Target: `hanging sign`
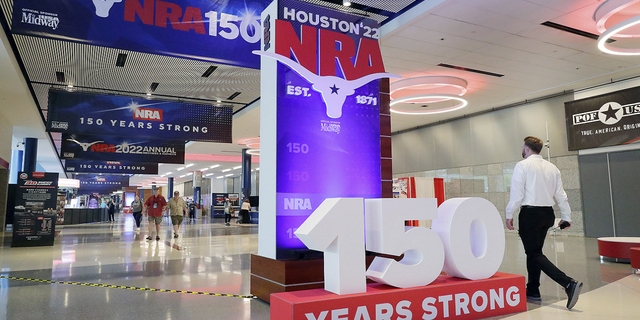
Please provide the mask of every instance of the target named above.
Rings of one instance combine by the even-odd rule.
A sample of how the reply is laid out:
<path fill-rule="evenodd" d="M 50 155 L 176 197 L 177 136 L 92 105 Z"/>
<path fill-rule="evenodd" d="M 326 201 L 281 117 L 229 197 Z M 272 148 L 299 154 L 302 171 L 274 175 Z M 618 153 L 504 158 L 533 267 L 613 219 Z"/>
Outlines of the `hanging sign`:
<path fill-rule="evenodd" d="M 637 87 L 575 101 L 565 102 L 565 108 L 568 143 L 569 151 L 626 144 L 635 143 L 640 140 L 640 87 Z"/>
<path fill-rule="evenodd" d="M 230 65 L 259 69 L 259 58 L 250 53 L 259 48 L 260 32 L 260 14 L 269 0 L 228 1 L 176 0 L 163 1 L 159 0 L 96 0 L 92 1 L 74 0 L 14 0 L 12 33 L 57 39 L 113 48 L 193 59 L 197 59 Z"/>
<path fill-rule="evenodd" d="M 125 136 L 142 138 L 167 139 L 190 141 L 204 141 L 226 143 L 231 143 L 232 121 L 233 111 L 231 107 L 204 105 L 118 96 L 49 90 L 47 131 L 69 133 Z"/>
<path fill-rule="evenodd" d="M 125 187 L 129 187 L 129 175 L 98 175 L 80 174 L 75 176 L 75 179 L 80 180 L 80 187 L 77 193 L 80 194 L 91 194 L 95 193 L 100 194 L 108 194 L 120 190 Z"/>
<path fill-rule="evenodd" d="M 103 136 L 72 134 L 63 134 L 62 137 L 60 159 L 72 159 L 93 160 L 98 161 L 108 159 L 112 161 L 156 162 L 165 163 L 176 163 L 180 164 L 184 163 L 185 146 L 184 141 L 120 137 L 114 136 Z"/>
<path fill-rule="evenodd" d="M 67 159 L 65 162 L 65 172 L 78 173 L 93 173 L 116 174 L 158 174 L 158 163 L 146 162 L 111 161 L 97 161 L 85 160 Z"/>
<path fill-rule="evenodd" d="M 15 201 L 12 246 L 53 246 L 55 231 L 58 184 L 58 173 L 30 172 L 18 172 L 17 191 Z"/>

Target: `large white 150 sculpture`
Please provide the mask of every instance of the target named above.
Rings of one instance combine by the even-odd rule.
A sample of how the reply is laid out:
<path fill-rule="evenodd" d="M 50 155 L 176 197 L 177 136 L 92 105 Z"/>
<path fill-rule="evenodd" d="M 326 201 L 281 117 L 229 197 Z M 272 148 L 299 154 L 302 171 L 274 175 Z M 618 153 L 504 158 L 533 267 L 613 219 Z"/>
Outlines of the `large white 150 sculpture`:
<path fill-rule="evenodd" d="M 295 233 L 309 249 L 325 252 L 325 290 L 339 294 L 345 294 L 366 292 L 365 276 L 376 281 L 403 288 L 428 285 L 436 279 L 443 270 L 449 275 L 472 280 L 485 279 L 493 276 L 500 266 L 504 255 L 505 241 L 502 220 L 495 206 L 483 198 L 458 198 L 447 200 L 438 209 L 436 199 L 386 199 L 334 198 L 324 201 Z M 365 273 L 365 220 L 366 224 L 366 250 L 398 256 L 405 254 L 400 262 L 391 259 L 376 257 Z M 424 220 L 433 219 L 432 229 L 420 227 L 404 227 L 405 220 Z"/>

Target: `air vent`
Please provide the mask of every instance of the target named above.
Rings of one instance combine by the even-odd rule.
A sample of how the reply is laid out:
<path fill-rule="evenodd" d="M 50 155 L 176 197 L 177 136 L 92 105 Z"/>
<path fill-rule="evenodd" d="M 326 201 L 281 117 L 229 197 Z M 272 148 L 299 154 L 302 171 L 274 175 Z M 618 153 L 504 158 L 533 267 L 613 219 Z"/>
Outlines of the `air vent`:
<path fill-rule="evenodd" d="M 216 66 L 210 66 L 202 75 L 202 77 L 206 77 L 205 78 L 210 76 L 217 68 Z"/>
<path fill-rule="evenodd" d="M 595 40 L 599 39 L 599 35 L 588 32 L 570 27 L 549 21 L 547 21 L 540 24 L 549 27 L 566 32 Z M 615 40 L 610 39 L 606 42 L 609 43 L 615 42 Z"/>
<path fill-rule="evenodd" d="M 477 73 L 496 77 L 503 77 L 504 75 L 496 73 L 469 68 L 440 63 L 438 66 L 450 68 L 454 69 L 459 70 Z"/>
<path fill-rule="evenodd" d="M 58 82 L 60 82 L 64 83 L 65 81 L 65 76 L 64 72 L 56 72 L 56 77 Z"/>
<path fill-rule="evenodd" d="M 127 54 L 121 53 L 117 55 L 116 66 L 119 67 L 124 67 L 127 58 Z"/>
<path fill-rule="evenodd" d="M 234 93 L 226 99 L 228 100 L 232 100 L 237 97 L 237 96 L 241 94 L 241 92 L 236 92 Z"/>
<path fill-rule="evenodd" d="M 149 91 L 151 92 L 155 92 L 155 91 L 157 88 L 159 84 L 160 83 L 154 82 L 153 82 L 150 87 Z"/>

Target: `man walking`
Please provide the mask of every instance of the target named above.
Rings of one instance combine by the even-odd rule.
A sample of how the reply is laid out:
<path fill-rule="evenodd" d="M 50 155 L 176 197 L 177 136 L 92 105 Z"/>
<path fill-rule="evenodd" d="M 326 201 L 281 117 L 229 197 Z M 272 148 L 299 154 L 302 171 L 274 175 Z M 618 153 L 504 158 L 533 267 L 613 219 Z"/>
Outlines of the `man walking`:
<path fill-rule="evenodd" d="M 509 230 L 514 230 L 513 221 L 513 215 L 519 209 L 519 234 L 525 250 L 528 275 L 526 294 L 528 299 L 539 301 L 541 297 L 539 290 L 541 270 L 563 287 L 568 297 L 567 308 L 572 309 L 577 302 L 583 283 L 569 277 L 548 260 L 542 251 L 547 230 L 554 225 L 555 217 L 553 207 L 555 197 L 562 214 L 560 224 L 568 225 L 567 230 L 571 225 L 571 213 L 566 194 L 563 188 L 560 173 L 556 166 L 543 159 L 539 154 L 543 146 L 542 141 L 538 138 L 529 136 L 525 138 L 522 148 L 522 156 L 526 159 L 518 162 L 514 169 L 511 185 L 510 200 L 506 209 L 506 225 Z"/>
<path fill-rule="evenodd" d="M 179 237 L 178 233 L 183 220 L 184 215 L 187 213 L 187 206 L 185 202 L 179 195 L 179 191 L 175 191 L 173 197 L 169 199 L 168 205 L 170 210 L 170 214 L 174 231 L 174 239 Z"/>
<path fill-rule="evenodd" d="M 163 212 L 167 204 L 166 200 L 163 196 L 159 194 L 159 188 L 155 188 L 152 196 L 148 198 L 145 202 L 145 215 L 148 215 L 149 225 L 149 234 L 146 240 L 152 240 L 153 228 L 155 224 L 156 234 L 156 240 L 160 240 L 159 234 L 160 230 L 160 225 L 162 221 Z"/>

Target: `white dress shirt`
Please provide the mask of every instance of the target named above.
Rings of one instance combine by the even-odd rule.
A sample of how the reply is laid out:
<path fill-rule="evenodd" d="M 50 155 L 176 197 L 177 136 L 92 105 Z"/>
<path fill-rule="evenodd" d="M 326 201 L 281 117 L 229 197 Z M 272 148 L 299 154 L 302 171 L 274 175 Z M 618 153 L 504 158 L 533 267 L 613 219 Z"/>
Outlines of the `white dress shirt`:
<path fill-rule="evenodd" d="M 562 184 L 560 172 L 555 165 L 545 160 L 539 155 L 533 154 L 526 159 L 519 162 L 515 166 L 511 183 L 510 200 L 506 209 L 506 219 L 512 219 L 515 212 L 522 206 L 554 206 L 553 196 L 556 199 L 562 215 L 562 220 L 567 221 L 571 221 L 571 210 L 564 190 Z"/>

